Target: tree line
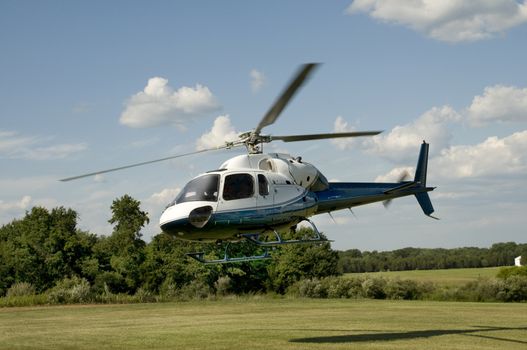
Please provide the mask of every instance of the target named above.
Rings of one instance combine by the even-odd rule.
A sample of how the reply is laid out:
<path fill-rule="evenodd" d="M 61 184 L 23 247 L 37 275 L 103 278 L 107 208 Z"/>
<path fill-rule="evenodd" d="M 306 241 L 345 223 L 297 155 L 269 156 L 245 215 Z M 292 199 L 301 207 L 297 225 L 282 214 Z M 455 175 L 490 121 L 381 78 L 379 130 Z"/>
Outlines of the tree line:
<path fill-rule="evenodd" d="M 207 295 L 212 292 L 221 294 L 270 293 L 284 294 L 288 289 L 304 280 L 322 279 L 348 272 L 366 272 L 388 270 L 425 269 L 511 265 L 515 256 L 527 253 L 527 244 L 505 243 L 494 244 L 491 248 L 428 249 L 407 248 L 388 252 L 362 252 L 355 249 L 339 252 L 331 249 L 330 244 L 284 246 L 272 252 L 272 259 L 247 263 L 212 265 L 204 265 L 186 256 L 189 252 L 204 251 L 208 259 L 221 258 L 224 253 L 222 246 L 182 241 L 163 233 L 155 236 L 148 244 L 142 239 L 141 230 L 149 221 L 148 214 L 141 210 L 140 202 L 127 195 L 113 200 L 109 222 L 114 226 L 111 235 L 103 236 L 80 230 L 77 226 L 78 214 L 72 209 L 58 207 L 51 210 L 41 207 L 34 207 L 23 217 L 0 227 L 0 296 L 34 293 L 39 294 L 47 293 L 60 301 L 65 297 L 63 292 L 106 296 L 131 295 Z M 235 256 L 260 254 L 257 247 L 249 243 L 230 245 L 231 254 Z M 301 229 L 293 236 L 285 238 L 300 238 L 307 233 Z"/>
<path fill-rule="evenodd" d="M 271 260 L 234 264 L 204 265 L 186 256 L 190 252 L 203 251 L 209 259 L 223 257 L 224 251 L 221 246 L 182 241 L 163 233 L 155 236 L 148 244 L 142 239 L 141 230 L 149 220 L 147 213 L 141 210 L 140 202 L 125 194 L 112 202 L 110 222 L 113 226 L 113 232 L 107 237 L 80 230 L 77 226 L 78 215 L 74 210 L 60 207 L 51 210 L 41 207 L 34 207 L 22 218 L 0 227 L 0 297 L 6 295 L 11 287 L 18 283 L 26 283 L 36 294 L 51 290 L 62 282 L 66 285 L 74 279 L 88 285 L 97 294 L 105 293 L 133 295 L 138 292 L 155 294 L 174 293 L 187 290 L 191 293 L 206 293 L 219 288 L 226 292 L 238 294 L 270 291 L 282 294 L 290 285 L 303 278 L 319 278 L 338 274 L 338 254 L 326 243 L 319 245 L 284 247 L 273 252 Z M 261 254 L 251 243 L 242 243 L 229 246 L 232 256 Z M 307 233 L 299 231 L 299 237 Z"/>
<path fill-rule="evenodd" d="M 406 248 L 390 251 L 379 252 L 375 251 L 362 251 L 354 249 L 339 252 L 339 270 L 346 273 L 350 273 L 386 271 L 420 270 L 462 268 L 473 268 L 503 266 L 514 265 L 514 257 L 521 256 L 527 258 L 527 244 L 518 244 L 514 242 L 496 243 L 489 248 L 468 247 L 449 249 L 437 248 L 433 249 L 417 248 Z"/>

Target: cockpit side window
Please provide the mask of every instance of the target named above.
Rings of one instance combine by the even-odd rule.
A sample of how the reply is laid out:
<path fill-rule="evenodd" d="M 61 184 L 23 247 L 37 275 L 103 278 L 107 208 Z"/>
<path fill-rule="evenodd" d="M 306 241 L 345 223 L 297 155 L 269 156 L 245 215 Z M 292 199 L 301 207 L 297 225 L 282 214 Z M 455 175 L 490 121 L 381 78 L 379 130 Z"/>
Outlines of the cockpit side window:
<path fill-rule="evenodd" d="M 258 185 L 259 193 L 261 196 L 265 196 L 269 195 L 269 185 L 266 177 L 262 174 L 258 174 Z"/>
<path fill-rule="evenodd" d="M 253 177 L 249 174 L 233 174 L 231 175 L 227 175 L 224 180 L 223 197 L 224 200 L 233 200 L 238 199 L 249 198 L 253 196 L 254 192 L 254 182 Z"/>
<path fill-rule="evenodd" d="M 207 201 L 216 202 L 218 199 L 219 184 L 219 180 L 220 176 L 217 174 L 209 174 L 194 179 L 189 182 L 183 189 L 176 198 L 175 201 L 176 204 L 192 201 Z"/>

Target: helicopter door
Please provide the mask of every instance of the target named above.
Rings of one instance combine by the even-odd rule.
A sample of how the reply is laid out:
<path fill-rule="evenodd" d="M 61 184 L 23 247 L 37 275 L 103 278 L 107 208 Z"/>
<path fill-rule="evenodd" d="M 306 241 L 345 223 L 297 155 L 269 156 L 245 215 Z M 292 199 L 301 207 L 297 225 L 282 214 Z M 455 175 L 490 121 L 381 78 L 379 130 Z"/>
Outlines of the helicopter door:
<path fill-rule="evenodd" d="M 262 174 L 258 174 L 257 177 L 258 189 L 257 202 L 257 206 L 259 210 L 274 205 L 274 191 L 271 191 L 269 182 L 266 176 Z"/>
<path fill-rule="evenodd" d="M 256 205 L 256 186 L 254 178 L 251 174 L 245 173 L 237 173 L 235 174 L 229 174 L 224 177 L 223 182 L 222 196 L 218 204 L 218 212 L 222 212 L 230 214 L 227 219 L 232 222 L 244 223 L 252 221 L 253 218 L 247 213 L 254 212 Z"/>

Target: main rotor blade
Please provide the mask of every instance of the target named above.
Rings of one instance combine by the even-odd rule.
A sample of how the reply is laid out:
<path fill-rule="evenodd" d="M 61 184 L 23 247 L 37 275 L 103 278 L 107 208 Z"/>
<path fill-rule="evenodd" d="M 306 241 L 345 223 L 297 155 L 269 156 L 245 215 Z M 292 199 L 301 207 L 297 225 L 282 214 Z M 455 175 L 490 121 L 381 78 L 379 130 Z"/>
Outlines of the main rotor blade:
<path fill-rule="evenodd" d="M 315 67 L 319 65 L 318 63 L 310 63 L 302 65 L 296 74 L 294 78 L 290 82 L 287 87 L 278 98 L 262 119 L 254 131 L 255 134 L 259 134 L 260 131 L 266 126 L 273 124 L 283 110 L 287 105 L 296 92 L 302 85 L 311 72 Z"/>
<path fill-rule="evenodd" d="M 79 179 L 96 175 L 117 171 L 126 169 L 134 167 L 137 167 L 154 163 L 187 156 L 203 153 L 205 152 L 218 150 L 231 148 L 238 145 L 229 144 L 229 145 L 220 146 L 215 148 L 204 149 L 202 150 L 176 155 L 148 161 L 127 165 L 109 169 L 99 171 L 80 175 L 61 179 L 59 181 L 65 182 Z"/>
<path fill-rule="evenodd" d="M 271 136 L 271 140 L 281 140 L 285 142 L 291 142 L 311 140 L 325 139 L 334 138 L 357 137 L 368 136 L 373 136 L 381 133 L 383 131 L 364 131 L 362 132 L 357 132 L 330 133 L 314 134 L 295 135 L 275 136 Z"/>

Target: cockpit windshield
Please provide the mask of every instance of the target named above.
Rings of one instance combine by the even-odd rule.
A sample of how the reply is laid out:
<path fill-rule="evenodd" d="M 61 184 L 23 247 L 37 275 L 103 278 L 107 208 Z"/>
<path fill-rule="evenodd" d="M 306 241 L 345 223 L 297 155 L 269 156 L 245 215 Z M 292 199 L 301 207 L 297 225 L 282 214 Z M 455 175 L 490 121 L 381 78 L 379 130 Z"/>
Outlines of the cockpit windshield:
<path fill-rule="evenodd" d="M 216 174 L 208 174 L 194 179 L 189 182 L 177 196 L 174 202 L 177 204 L 185 202 L 194 201 L 207 201 L 216 202 L 218 199 L 218 193 L 219 181 L 220 175 Z"/>

